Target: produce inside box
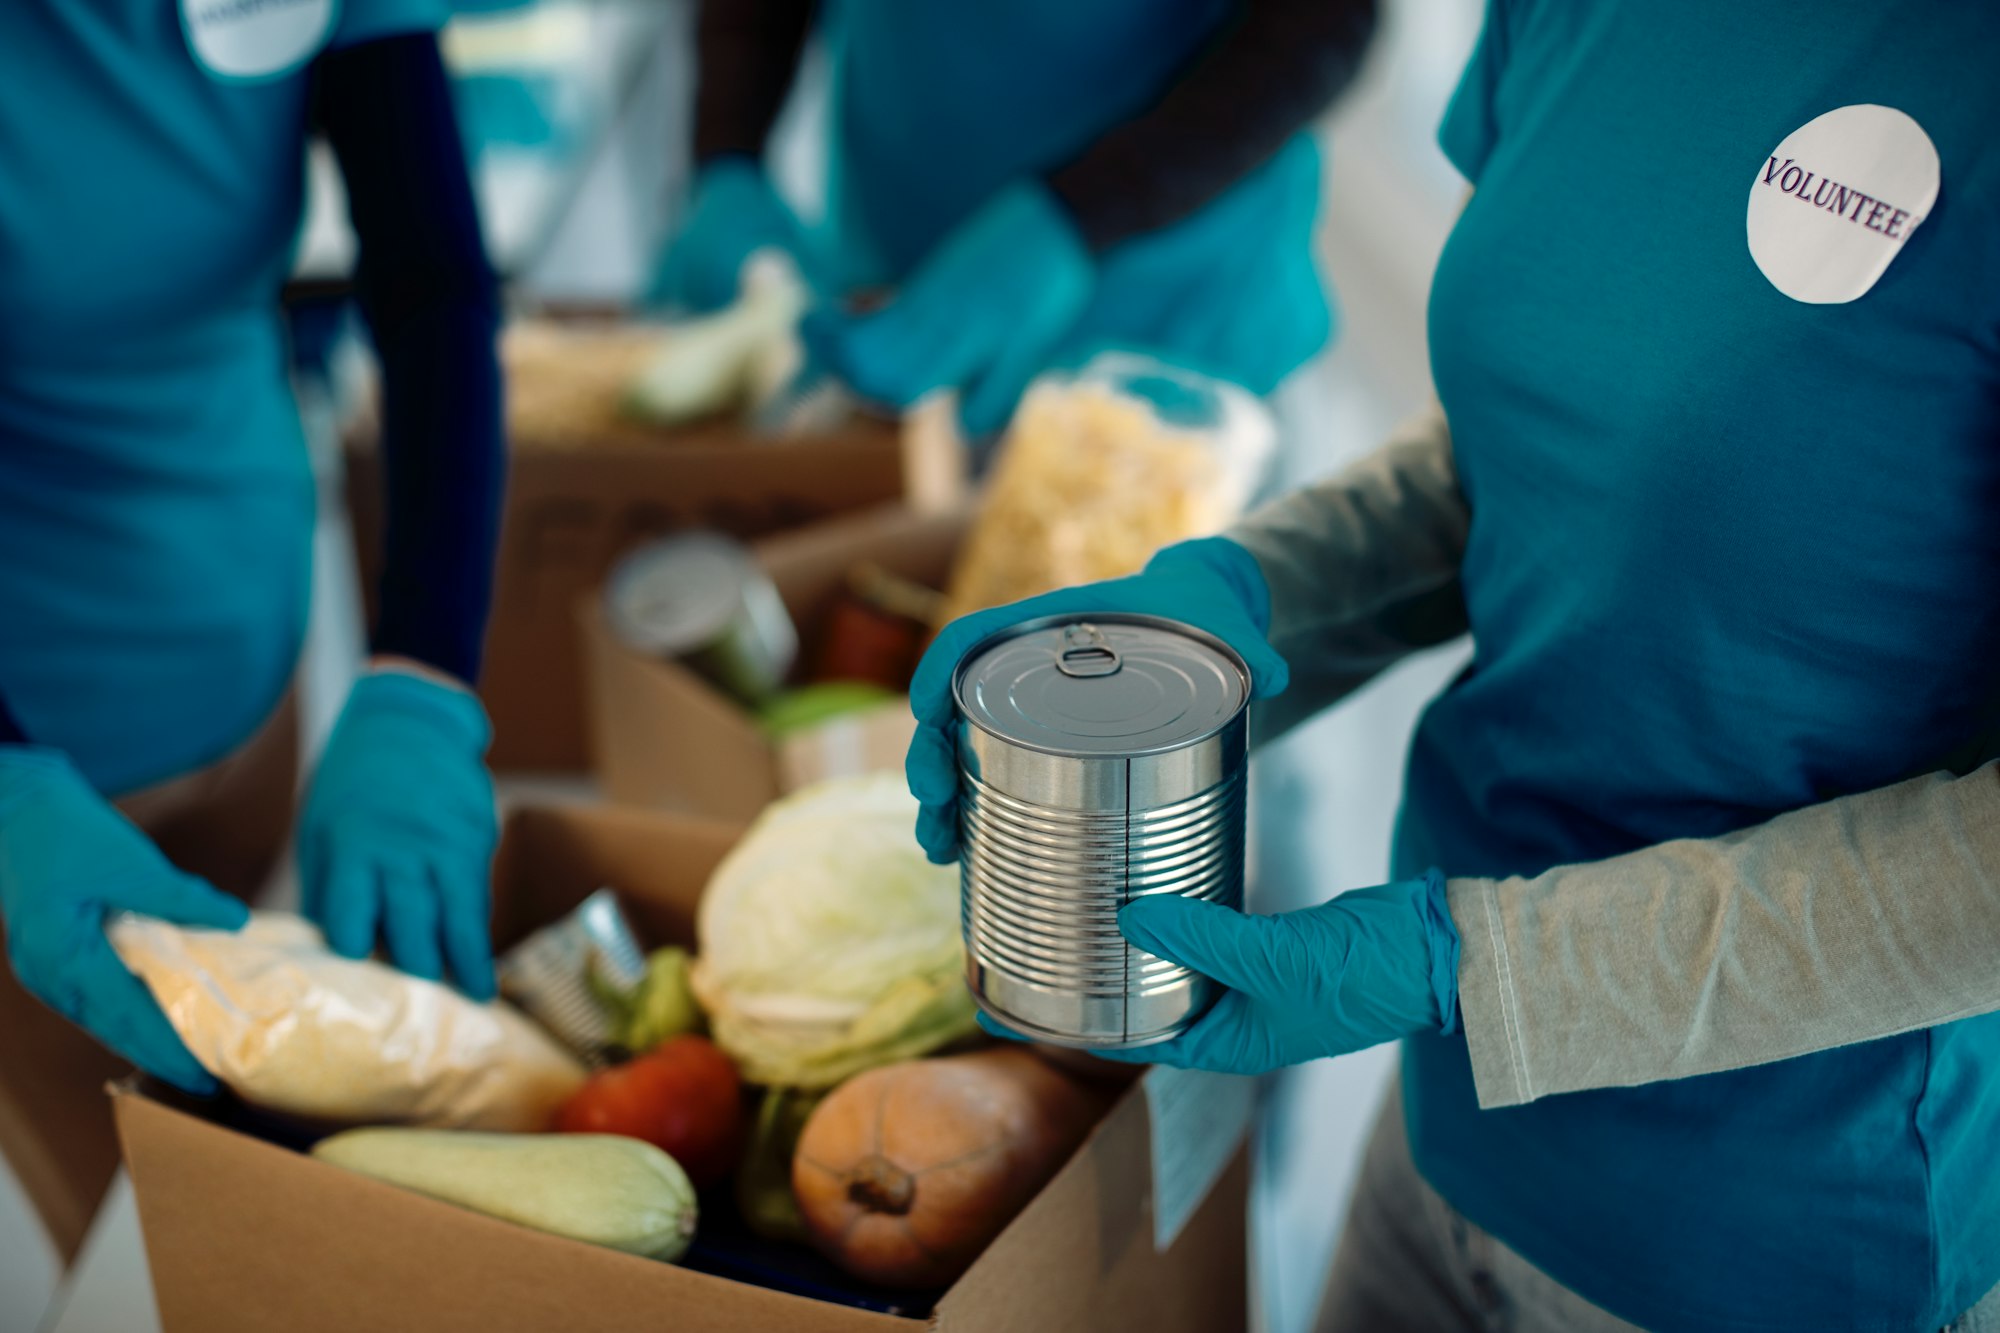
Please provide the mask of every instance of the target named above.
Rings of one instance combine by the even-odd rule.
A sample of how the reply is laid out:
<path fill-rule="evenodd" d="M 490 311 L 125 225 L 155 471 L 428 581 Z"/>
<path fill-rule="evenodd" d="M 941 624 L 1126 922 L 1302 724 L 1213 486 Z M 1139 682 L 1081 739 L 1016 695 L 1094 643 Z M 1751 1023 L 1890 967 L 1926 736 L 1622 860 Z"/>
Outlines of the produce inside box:
<path fill-rule="evenodd" d="M 638 554 L 624 577 L 579 605 L 594 762 L 606 794 L 617 802 L 748 819 L 777 797 L 825 777 L 899 768 L 913 724 L 903 696 L 919 650 L 929 633 L 937 597 L 964 530 L 962 516 L 920 514 L 902 506 L 885 506 L 758 543 L 747 555 L 724 556 L 712 539 Z M 676 645 L 648 628 L 678 629 L 703 618 L 681 612 L 703 580 L 688 578 L 677 550 L 707 566 L 709 586 L 724 588 L 697 634 Z M 663 599 L 651 600 L 648 573 L 664 574 Z"/>
<path fill-rule="evenodd" d="M 126 917 L 112 931 L 122 958 L 146 981 L 191 1049 L 236 1096 L 225 1120 L 341 1169 L 537 1231 L 845 1306 L 921 1317 L 1064 1164 L 1130 1080 L 1129 1067 L 1067 1057 L 1059 1067 L 1028 1049 L 985 1042 L 963 983 L 956 870 L 929 864 L 908 837 L 915 806 L 895 776 L 826 783 L 773 806 L 732 845 L 727 829 L 701 824 L 686 867 L 648 866 L 688 885 L 681 893 L 583 893 L 576 862 L 645 864 L 647 827 L 605 819 L 587 856 L 561 821 L 533 840 L 511 826 L 495 879 L 503 1000 L 478 1006 L 440 985 L 329 954 L 302 919 L 265 913 L 239 936 Z M 166 1309 L 175 1277 L 161 1271 L 150 1156 L 136 1150 L 131 1161 Z"/>
<path fill-rule="evenodd" d="M 823 580 L 814 597 L 786 597 L 773 573 L 749 548 L 718 533 L 696 532 L 663 539 L 633 551 L 614 569 L 604 592 L 604 622 L 621 645 L 635 654 L 683 666 L 754 715 L 774 740 L 834 717 L 893 700 L 906 692 L 921 651 L 935 627 L 943 596 L 922 580 L 862 549 L 820 548 Z M 872 545 L 876 534 L 863 528 L 862 539 Z"/>
<path fill-rule="evenodd" d="M 733 416 L 752 434 L 771 438 L 837 428 L 855 413 L 855 400 L 808 376 L 796 325 L 808 306 L 808 291 L 788 262 L 772 254 L 754 258 L 747 267 L 740 297 L 714 313 L 668 322 L 629 319 L 623 313 L 518 319 L 509 325 L 501 342 L 510 435 L 548 448 L 660 439 L 659 428 Z"/>
<path fill-rule="evenodd" d="M 632 551 L 579 611 L 589 687 L 594 762 L 607 794 L 620 802 L 746 818 L 779 795 L 825 777 L 901 766 L 912 723 L 900 701 L 922 646 L 933 630 L 955 616 L 1073 584 L 1134 574 L 1160 546 L 1217 531 L 1240 512 L 1270 453 L 1274 429 L 1266 409 L 1240 389 L 1133 355 L 1107 353 L 1078 373 L 1047 375 L 1032 388 L 1013 421 L 969 528 L 956 519 L 890 505 L 829 520 L 743 548 L 716 534 L 672 538 Z"/>
<path fill-rule="evenodd" d="M 508 417 L 511 436 L 534 447 L 569 448 L 602 444 L 659 442 L 663 429 L 732 416 L 751 434 L 773 437 L 837 428 L 853 414 L 852 400 L 819 398 L 817 416 L 772 416 L 771 407 L 798 358 L 787 328 L 771 325 L 770 311 L 754 307 L 680 325 L 613 320 L 523 319 L 511 324 L 502 339 L 502 360 L 508 379 Z"/>

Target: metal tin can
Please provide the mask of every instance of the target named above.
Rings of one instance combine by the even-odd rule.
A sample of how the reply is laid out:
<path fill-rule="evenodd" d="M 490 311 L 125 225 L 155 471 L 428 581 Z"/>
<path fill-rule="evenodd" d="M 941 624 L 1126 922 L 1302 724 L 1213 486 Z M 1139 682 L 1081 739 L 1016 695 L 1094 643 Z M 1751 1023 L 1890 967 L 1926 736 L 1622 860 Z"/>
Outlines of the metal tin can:
<path fill-rule="evenodd" d="M 597 986 L 606 983 L 620 992 L 635 991 L 646 978 L 647 958 L 611 888 L 599 888 L 568 914 L 530 935 L 495 959 L 500 993 L 525 1011 L 594 1069 L 614 1063 L 610 1047 L 615 1027 L 599 996 Z"/>
<path fill-rule="evenodd" d="M 1046 618 L 1019 625 L 972 648 L 956 669 L 962 912 L 969 985 L 979 1005 L 1007 1026 L 1042 1041 L 1093 1049 L 1136 1047 L 1168 1039 L 1192 1024 L 1213 1001 L 1216 986 L 1205 977 L 1128 945 L 1116 926 L 1119 907 L 1141 895 L 1177 893 L 1241 909 L 1243 887 L 1249 672 L 1239 655 L 1209 634 L 1162 617 L 1106 615 Z"/>
<path fill-rule="evenodd" d="M 616 637 L 630 648 L 654 656 L 675 658 L 752 707 L 768 701 L 782 686 L 800 648 L 796 628 L 775 586 L 742 545 L 718 533 L 692 532 L 653 542 L 631 551 L 613 569 L 605 591 L 606 615 Z"/>

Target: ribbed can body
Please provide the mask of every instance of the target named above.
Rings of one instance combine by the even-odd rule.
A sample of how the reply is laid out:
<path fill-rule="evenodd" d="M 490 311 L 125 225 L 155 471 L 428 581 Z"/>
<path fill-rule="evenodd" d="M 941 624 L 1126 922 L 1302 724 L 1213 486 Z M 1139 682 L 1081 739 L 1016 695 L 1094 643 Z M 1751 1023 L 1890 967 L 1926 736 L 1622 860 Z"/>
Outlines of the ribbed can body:
<path fill-rule="evenodd" d="M 1152 809 L 1106 812 L 1058 811 L 1015 800 L 968 777 L 961 788 L 962 908 L 969 976 L 975 996 L 997 1019 L 1030 1035 L 1068 1044 L 1107 1048 L 1148 1044 L 1178 1034 L 1213 1001 L 1211 981 L 1127 944 L 1117 926 L 1117 911 L 1126 902 L 1145 894 L 1176 893 L 1241 909 L 1246 781 L 1240 772 L 1188 801 Z"/>
<path fill-rule="evenodd" d="M 1247 721 L 1240 707 L 1215 730 L 1171 749 L 1140 753 L 1059 754 L 1019 743 L 961 716 L 958 739 L 962 918 L 969 984 L 978 1004 L 1000 1022 L 1030 1037 L 1069 1046 L 1108 1049 L 1149 1045 L 1183 1032 L 1215 999 L 1213 981 L 1127 944 L 1118 927 L 1118 909 L 1142 895 L 1181 894 L 1240 910 L 1243 896 L 1247 762 Z"/>

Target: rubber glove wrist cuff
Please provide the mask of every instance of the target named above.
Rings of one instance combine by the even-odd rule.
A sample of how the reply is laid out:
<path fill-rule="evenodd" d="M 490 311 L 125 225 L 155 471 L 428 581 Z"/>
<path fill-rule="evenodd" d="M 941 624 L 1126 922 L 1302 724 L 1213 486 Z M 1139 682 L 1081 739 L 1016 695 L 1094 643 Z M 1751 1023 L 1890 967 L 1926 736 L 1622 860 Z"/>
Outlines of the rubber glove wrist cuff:
<path fill-rule="evenodd" d="M 0 823 L 4 823 L 20 807 L 39 798 L 53 786 L 69 783 L 87 786 L 65 752 L 51 747 L 32 744 L 0 744 Z"/>
<path fill-rule="evenodd" d="M 396 674 L 407 675 L 462 694 L 472 695 L 474 691 L 467 683 L 450 673 L 416 659 L 392 655 L 378 655 L 370 659 L 365 670 L 365 675 Z"/>
<path fill-rule="evenodd" d="M 451 745 L 482 756 L 490 741 L 490 725 L 479 699 L 457 683 L 444 683 L 410 671 L 391 667 L 369 671 L 356 682 L 349 693 L 347 711 L 375 715 L 395 715 L 443 735 Z"/>
<path fill-rule="evenodd" d="M 1039 178 L 1025 177 L 1013 181 L 994 194 L 980 210 L 980 221 L 987 227 L 1018 236 L 1019 242 L 1043 257 L 1046 264 L 1063 269 L 1069 276 L 1094 284 L 1097 262 L 1069 208 Z"/>
<path fill-rule="evenodd" d="M 1462 940 L 1449 911 L 1447 880 L 1440 869 L 1432 867 L 1420 882 L 1418 907 L 1430 944 L 1430 982 L 1440 1017 L 1439 1033 L 1449 1035 L 1460 1030 L 1458 994 L 1458 970 Z"/>
<path fill-rule="evenodd" d="M 1268 582 L 1254 555 L 1247 548 L 1225 537 L 1216 536 L 1180 542 L 1161 549 L 1148 561 L 1143 572 L 1147 575 L 1160 575 L 1177 579 L 1206 576 L 1219 579 L 1236 602 L 1241 605 L 1259 632 L 1268 635 L 1271 617 L 1272 599 Z"/>

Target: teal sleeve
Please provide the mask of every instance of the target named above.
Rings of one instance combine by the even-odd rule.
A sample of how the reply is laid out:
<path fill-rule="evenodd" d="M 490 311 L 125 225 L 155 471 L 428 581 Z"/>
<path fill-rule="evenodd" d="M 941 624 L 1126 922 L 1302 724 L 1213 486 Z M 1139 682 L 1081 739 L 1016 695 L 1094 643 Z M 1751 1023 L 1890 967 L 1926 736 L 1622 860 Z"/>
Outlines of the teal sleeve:
<path fill-rule="evenodd" d="M 340 0 L 340 13 L 336 29 L 328 45 L 328 50 L 337 50 L 391 36 L 437 31 L 451 17 L 452 7 L 448 0 Z"/>
<path fill-rule="evenodd" d="M 1446 156 L 1467 180 L 1476 184 L 1499 134 L 1498 105 L 1500 78 L 1506 64 L 1512 15 L 1508 0 L 1488 0 L 1480 36 L 1447 108 L 1437 138 Z"/>

